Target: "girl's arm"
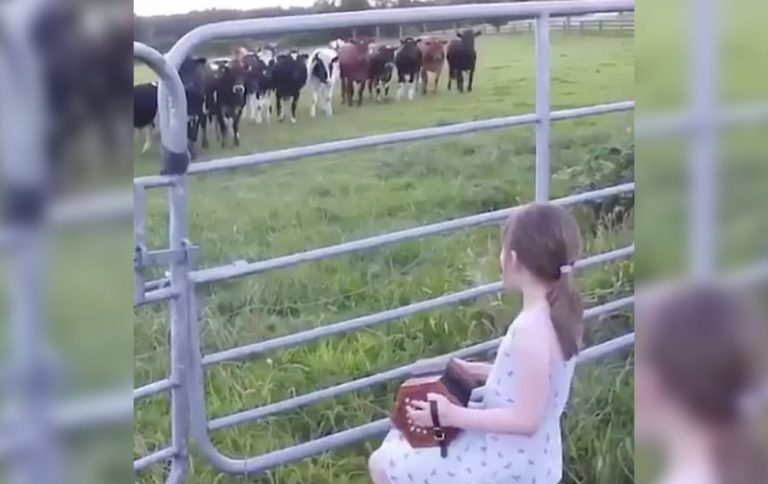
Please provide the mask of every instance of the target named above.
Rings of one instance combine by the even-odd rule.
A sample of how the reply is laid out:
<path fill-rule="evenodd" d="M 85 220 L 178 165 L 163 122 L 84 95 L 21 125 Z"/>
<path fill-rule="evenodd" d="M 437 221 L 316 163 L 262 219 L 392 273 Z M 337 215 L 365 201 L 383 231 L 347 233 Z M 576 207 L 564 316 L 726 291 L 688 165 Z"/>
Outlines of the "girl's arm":
<path fill-rule="evenodd" d="M 482 381 L 486 381 L 490 372 L 492 365 L 488 363 L 484 362 L 471 362 L 463 360 L 457 358 L 456 360 L 460 362 L 460 363 L 472 376 L 482 380 Z"/>
<path fill-rule="evenodd" d="M 427 398 L 438 401 L 438 411 L 442 426 L 482 432 L 530 435 L 536 432 L 540 426 L 545 414 L 549 390 L 549 370 L 548 335 L 534 325 L 518 328 L 510 346 L 503 350 L 512 352 L 515 363 L 515 373 L 510 379 L 510 384 L 514 386 L 515 401 L 511 406 L 503 408 L 487 409 L 472 409 L 454 405 L 441 395 L 432 394 Z M 414 402 L 418 413 L 421 413 L 426 425 L 431 423 L 428 402 Z"/>

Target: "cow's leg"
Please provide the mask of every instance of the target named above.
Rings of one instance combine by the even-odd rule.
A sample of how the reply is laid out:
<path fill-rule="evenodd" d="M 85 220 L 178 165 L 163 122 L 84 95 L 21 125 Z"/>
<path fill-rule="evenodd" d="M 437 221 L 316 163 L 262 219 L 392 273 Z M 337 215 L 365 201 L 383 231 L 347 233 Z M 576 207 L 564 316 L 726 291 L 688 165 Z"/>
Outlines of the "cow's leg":
<path fill-rule="evenodd" d="M 272 107 L 272 98 L 268 92 L 264 94 L 263 101 L 263 108 L 267 124 L 271 123 Z"/>
<path fill-rule="evenodd" d="M 232 127 L 234 146 L 240 147 L 239 130 L 240 121 L 243 113 L 242 109 L 234 113 L 232 120 Z"/>
<path fill-rule="evenodd" d="M 312 90 L 313 98 L 310 109 L 310 116 L 314 118 L 315 117 L 316 117 L 317 106 L 319 98 L 318 88 L 313 87 Z"/>
<path fill-rule="evenodd" d="M 454 78 L 454 73 L 453 69 L 449 66 L 448 77 L 447 88 L 448 92 L 452 90 L 452 82 Z"/>
<path fill-rule="evenodd" d="M 365 86 L 365 82 L 361 82 L 359 86 L 358 94 L 357 99 L 357 107 L 362 106 L 363 97 L 364 93 Z"/>
<path fill-rule="evenodd" d="M 292 98 L 291 109 L 291 123 L 294 124 L 296 123 L 296 113 L 300 95 L 300 92 L 297 91 Z"/>
<path fill-rule="evenodd" d="M 284 118 L 284 113 L 282 107 L 282 100 L 280 95 L 279 94 L 276 98 L 276 113 L 278 122 L 282 122 Z"/>
<path fill-rule="evenodd" d="M 208 149 L 209 145 L 207 134 L 208 117 L 208 113 L 203 113 L 200 118 L 200 122 L 202 142 L 202 149 Z"/>
<path fill-rule="evenodd" d="M 418 78 L 419 73 L 415 72 L 410 75 L 410 80 L 408 88 L 408 100 L 410 101 L 414 99 L 416 90 L 416 85 Z"/>
<path fill-rule="evenodd" d="M 323 94 L 325 102 L 325 111 L 328 117 L 333 115 L 332 94 L 333 92 L 332 87 L 324 87 Z"/>
<path fill-rule="evenodd" d="M 405 79 L 405 75 L 398 70 L 398 89 L 396 93 L 396 100 L 399 101 L 402 97 L 404 89 Z"/>
<path fill-rule="evenodd" d="M 226 121 L 226 117 L 222 114 L 217 114 L 217 122 L 218 128 L 219 138 L 222 148 L 226 147 L 227 127 Z"/>
<path fill-rule="evenodd" d="M 421 87 L 422 95 L 426 95 L 427 93 L 428 77 L 428 72 L 426 69 L 422 69 L 421 74 Z"/>
<path fill-rule="evenodd" d="M 150 149 L 152 143 L 152 139 L 154 130 L 154 124 L 151 124 L 141 129 L 145 135 L 145 141 L 141 151 L 141 155 L 145 153 Z"/>
<path fill-rule="evenodd" d="M 460 94 L 464 92 L 464 86 L 463 82 L 464 78 L 464 74 L 462 70 L 458 69 L 456 73 L 456 78 L 457 88 Z"/>
<path fill-rule="evenodd" d="M 472 92 L 473 88 L 473 82 L 475 70 L 474 66 L 470 69 L 469 73 L 468 88 L 468 92 Z"/>

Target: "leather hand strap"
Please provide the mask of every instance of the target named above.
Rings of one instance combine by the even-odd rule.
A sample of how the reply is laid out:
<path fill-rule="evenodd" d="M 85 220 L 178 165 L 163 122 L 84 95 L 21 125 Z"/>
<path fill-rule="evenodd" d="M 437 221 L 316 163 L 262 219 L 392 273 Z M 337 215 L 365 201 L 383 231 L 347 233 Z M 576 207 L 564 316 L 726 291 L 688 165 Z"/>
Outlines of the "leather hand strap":
<path fill-rule="evenodd" d="M 443 458 L 447 457 L 447 444 L 445 438 L 445 433 L 442 427 L 440 422 L 437 402 L 433 400 L 429 400 L 430 408 L 430 412 L 433 424 L 433 435 L 435 439 L 439 442 L 441 457 Z"/>

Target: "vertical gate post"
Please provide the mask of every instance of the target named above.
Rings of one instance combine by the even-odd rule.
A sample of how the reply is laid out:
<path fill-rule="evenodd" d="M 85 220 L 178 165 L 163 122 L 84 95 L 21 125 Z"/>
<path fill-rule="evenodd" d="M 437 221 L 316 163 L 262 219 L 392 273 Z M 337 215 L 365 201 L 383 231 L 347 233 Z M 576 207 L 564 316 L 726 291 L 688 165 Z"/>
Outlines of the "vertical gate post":
<path fill-rule="evenodd" d="M 171 290 L 175 295 L 170 304 L 170 380 L 173 385 L 171 392 L 171 436 L 173 453 L 170 472 L 166 482 L 170 484 L 180 484 L 185 481 L 189 468 L 189 394 L 187 384 L 189 345 L 188 333 L 190 321 L 188 312 L 190 255 L 188 238 L 186 175 L 189 162 L 189 152 L 187 148 L 187 106 L 183 85 L 177 73 L 158 52 L 142 44 L 134 43 L 134 56 L 143 60 L 159 74 L 161 79 L 158 95 L 158 107 L 161 130 L 163 171 L 174 177 L 171 185 L 168 189 L 169 199 L 169 248 L 172 254 L 169 265 Z"/>
<path fill-rule="evenodd" d="M 717 263 L 716 238 L 716 221 L 717 217 L 716 186 L 718 151 L 719 147 L 717 128 L 717 47 L 719 40 L 717 25 L 717 14 L 714 0 L 689 0 L 689 16 L 691 28 L 691 41 L 689 78 L 691 97 L 690 117 L 693 127 L 689 143 L 689 173 L 691 184 L 689 203 L 690 207 L 689 253 L 690 259 L 690 269 L 693 276 L 709 276 L 715 271 Z"/>
<path fill-rule="evenodd" d="M 170 475 L 166 481 L 170 484 L 184 483 L 189 467 L 189 394 L 187 380 L 189 353 L 189 330 L 191 322 L 189 311 L 189 294 L 190 286 L 188 277 L 191 261 L 189 256 L 187 236 L 188 225 L 187 220 L 187 208 L 186 175 L 178 175 L 169 189 L 169 247 L 172 253 L 183 255 L 182 257 L 174 257 L 170 265 L 170 277 L 171 287 L 176 295 L 170 303 L 170 357 L 171 364 L 170 379 L 174 385 L 171 391 L 171 412 L 172 432 L 171 439 L 174 453 Z"/>
<path fill-rule="evenodd" d="M 535 44 L 535 80 L 536 84 L 535 105 L 537 119 L 535 139 L 535 201 L 540 202 L 547 201 L 549 197 L 550 171 L 549 149 L 550 135 L 550 55 L 549 14 L 541 14 L 536 17 Z"/>

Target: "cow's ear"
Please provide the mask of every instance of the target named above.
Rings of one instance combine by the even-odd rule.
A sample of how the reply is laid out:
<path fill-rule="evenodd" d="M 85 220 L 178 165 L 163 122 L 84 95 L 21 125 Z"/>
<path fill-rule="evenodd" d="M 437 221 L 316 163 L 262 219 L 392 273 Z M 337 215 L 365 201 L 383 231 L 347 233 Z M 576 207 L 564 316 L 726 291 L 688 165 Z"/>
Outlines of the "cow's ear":
<path fill-rule="evenodd" d="M 457 37 L 461 39 L 463 38 L 462 33 L 457 31 L 456 34 Z"/>
<path fill-rule="evenodd" d="M 195 59 L 196 64 L 202 66 L 206 65 L 208 62 L 207 58 L 205 57 L 199 57 Z"/>
<path fill-rule="evenodd" d="M 421 38 L 417 38 L 415 41 L 416 44 L 418 44 L 422 42 L 424 40 Z"/>
<path fill-rule="evenodd" d="M 480 30 L 474 32 L 474 37 L 478 37 L 478 36 L 482 35 L 482 31 Z"/>

